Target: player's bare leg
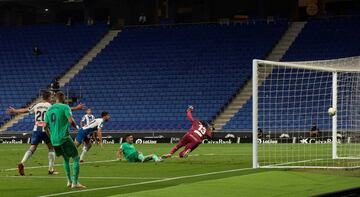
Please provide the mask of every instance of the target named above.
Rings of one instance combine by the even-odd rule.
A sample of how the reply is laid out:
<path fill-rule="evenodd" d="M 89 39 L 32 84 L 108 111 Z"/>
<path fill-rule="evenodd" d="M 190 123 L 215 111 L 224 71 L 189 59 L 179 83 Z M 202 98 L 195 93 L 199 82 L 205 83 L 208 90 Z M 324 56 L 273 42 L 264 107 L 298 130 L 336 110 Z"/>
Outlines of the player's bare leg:
<path fill-rule="evenodd" d="M 59 174 L 59 173 L 55 171 L 54 167 L 55 163 L 55 151 L 51 143 L 48 143 L 47 145 L 49 150 L 48 155 L 49 163 L 48 174 L 50 175 L 54 175 Z"/>
<path fill-rule="evenodd" d="M 22 160 L 21 161 L 18 165 L 18 171 L 21 176 L 24 176 L 25 174 L 25 165 L 24 165 L 27 160 L 34 154 L 37 148 L 37 145 L 33 144 L 35 145 L 31 145 L 30 147 L 25 153 Z"/>
<path fill-rule="evenodd" d="M 80 159 L 80 163 L 84 163 L 84 158 L 85 154 L 89 151 L 92 145 L 91 146 L 91 142 L 90 139 L 86 139 L 88 140 L 84 140 L 82 154 L 81 152 Z"/>

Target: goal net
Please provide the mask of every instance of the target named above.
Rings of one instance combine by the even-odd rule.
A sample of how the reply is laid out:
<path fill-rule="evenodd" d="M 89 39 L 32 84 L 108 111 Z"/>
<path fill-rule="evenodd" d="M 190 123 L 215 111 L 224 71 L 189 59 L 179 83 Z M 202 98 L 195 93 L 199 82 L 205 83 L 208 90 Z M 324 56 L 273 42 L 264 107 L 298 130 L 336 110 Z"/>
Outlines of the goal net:
<path fill-rule="evenodd" d="M 333 60 L 294 62 L 277 62 L 258 60 L 253 60 L 253 168 L 356 168 L 360 167 L 360 56 Z M 329 108 L 335 109 L 337 113 L 329 114 Z"/>

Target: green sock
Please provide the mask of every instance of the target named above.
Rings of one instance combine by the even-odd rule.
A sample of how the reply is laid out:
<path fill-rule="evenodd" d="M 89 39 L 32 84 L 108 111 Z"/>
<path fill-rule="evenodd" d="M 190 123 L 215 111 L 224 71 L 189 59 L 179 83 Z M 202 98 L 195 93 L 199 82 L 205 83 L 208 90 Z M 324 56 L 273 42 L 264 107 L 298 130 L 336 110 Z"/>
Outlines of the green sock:
<path fill-rule="evenodd" d="M 79 156 L 76 157 L 72 160 L 74 160 L 73 163 L 73 181 L 76 185 L 78 182 L 78 180 L 80 168 L 80 160 Z"/>
<path fill-rule="evenodd" d="M 70 165 L 69 158 L 64 157 L 64 168 L 66 176 L 69 182 L 71 182 L 71 177 L 70 172 L 71 174 L 70 169 Z"/>
<path fill-rule="evenodd" d="M 153 156 L 152 154 L 152 158 L 154 161 L 158 161 L 159 160 L 158 156 L 154 154 Z"/>

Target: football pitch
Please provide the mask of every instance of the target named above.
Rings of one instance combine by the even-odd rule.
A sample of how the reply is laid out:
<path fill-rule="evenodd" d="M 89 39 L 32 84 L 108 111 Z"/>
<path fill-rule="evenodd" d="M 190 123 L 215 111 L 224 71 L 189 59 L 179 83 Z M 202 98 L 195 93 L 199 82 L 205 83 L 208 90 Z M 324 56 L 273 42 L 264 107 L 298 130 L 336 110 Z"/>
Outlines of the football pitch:
<path fill-rule="evenodd" d="M 116 152 L 119 145 L 106 145 L 102 148 L 95 145 L 86 156 L 86 163 L 81 165 L 80 174 L 80 182 L 88 187 L 86 189 L 76 190 L 67 188 L 62 163 L 62 158 L 56 158 L 56 169 L 60 174 L 51 176 L 47 175 L 47 150 L 45 145 L 40 145 L 37 151 L 26 164 L 26 176 L 22 177 L 18 175 L 16 167 L 29 145 L 25 144 L 0 144 L 0 196 L 151 196 L 155 197 L 162 196 L 285 196 L 308 196 L 337 191 L 356 187 L 360 187 L 360 170 L 356 169 L 350 170 L 311 170 L 259 169 L 251 169 L 251 162 L 252 158 L 251 151 L 251 144 L 203 144 L 186 159 L 172 158 L 156 164 L 152 162 L 144 163 L 129 163 L 125 161 L 116 161 Z M 172 148 L 173 144 L 156 144 L 154 145 L 136 145 L 137 149 L 145 154 L 155 153 L 159 155 L 166 153 Z"/>

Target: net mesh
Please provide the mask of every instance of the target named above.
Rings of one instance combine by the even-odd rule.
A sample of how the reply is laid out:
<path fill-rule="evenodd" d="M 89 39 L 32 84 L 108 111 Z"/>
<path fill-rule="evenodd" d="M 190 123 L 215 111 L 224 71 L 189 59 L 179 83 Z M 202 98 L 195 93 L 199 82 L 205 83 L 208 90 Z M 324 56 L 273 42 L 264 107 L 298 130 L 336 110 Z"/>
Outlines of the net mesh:
<path fill-rule="evenodd" d="M 257 113 L 258 141 L 257 161 L 260 167 L 323 167 L 346 168 L 360 167 L 360 57 L 355 57 L 334 60 L 299 62 L 280 62 L 258 61 L 257 66 L 257 82 L 258 86 L 257 97 L 257 105 L 253 107 Z M 333 117 L 328 115 L 328 109 L 333 106 L 333 77 L 336 72 L 336 98 L 337 102 L 336 125 L 331 121 Z M 333 138 L 332 126 L 336 126 L 336 147 L 332 146 Z M 336 159 L 331 152 L 336 149 Z"/>

